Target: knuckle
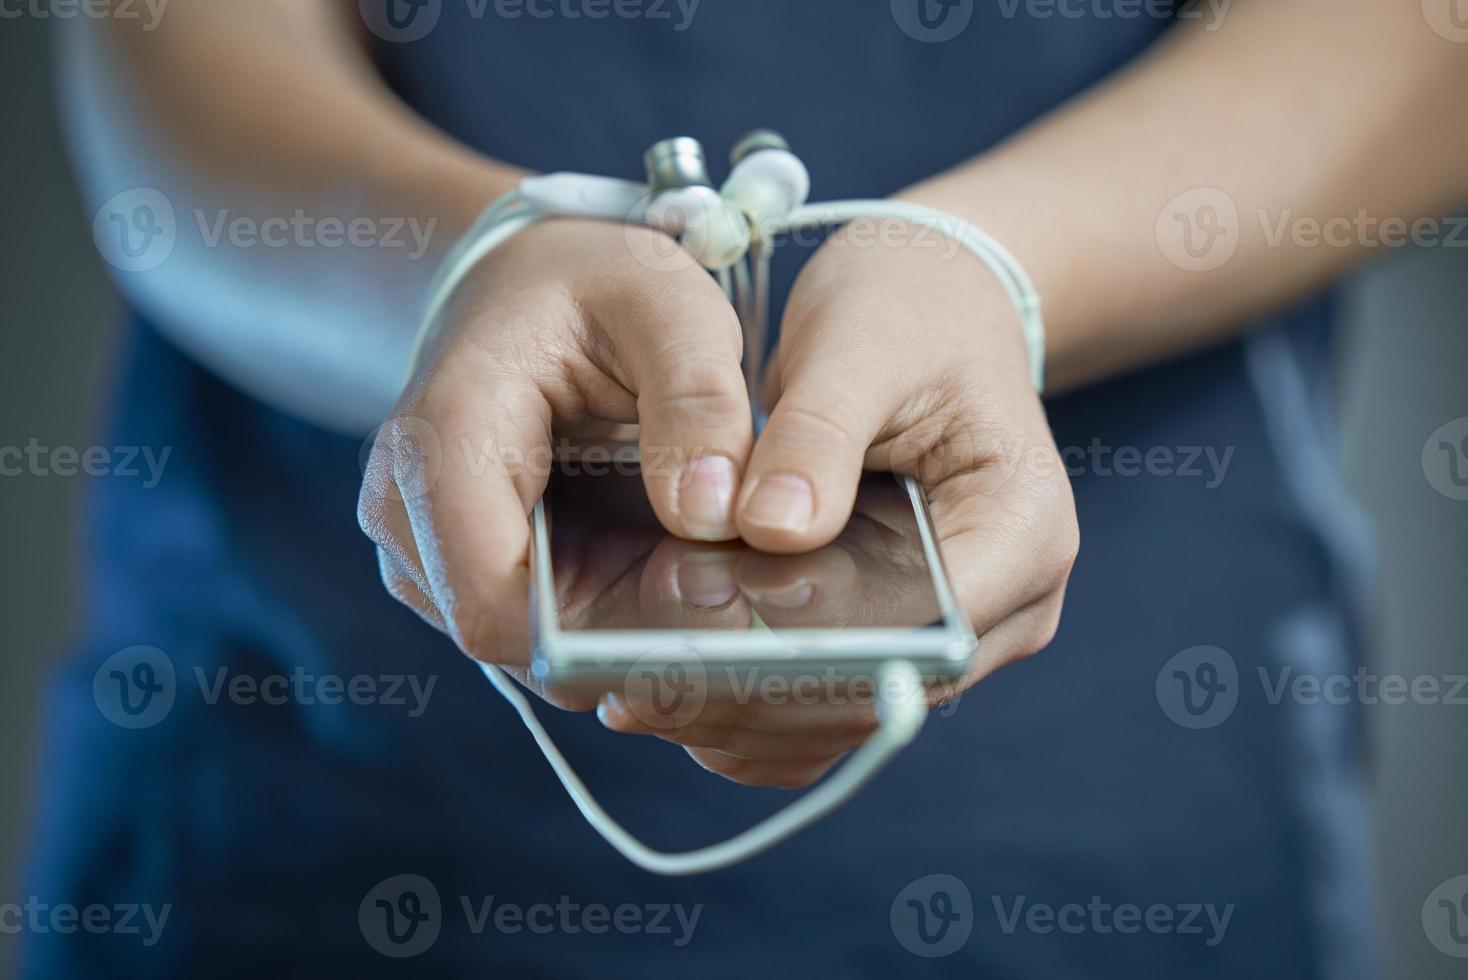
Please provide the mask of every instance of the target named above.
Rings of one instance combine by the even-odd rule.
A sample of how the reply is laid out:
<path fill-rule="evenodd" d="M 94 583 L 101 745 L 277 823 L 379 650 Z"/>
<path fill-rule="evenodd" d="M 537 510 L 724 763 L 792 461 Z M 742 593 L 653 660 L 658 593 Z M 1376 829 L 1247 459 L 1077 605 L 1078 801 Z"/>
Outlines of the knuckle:
<path fill-rule="evenodd" d="M 688 416 L 742 416 L 747 410 L 747 397 L 740 372 L 734 362 L 704 350 L 696 352 L 680 351 L 676 347 L 661 356 L 653 368 L 664 380 L 641 398 L 640 415 L 647 411 Z"/>
<path fill-rule="evenodd" d="M 416 585 L 404 572 L 386 549 L 379 546 L 376 551 L 381 582 L 388 593 L 396 600 L 406 605 L 411 605 L 415 592 L 419 591 Z"/>
<path fill-rule="evenodd" d="M 1062 523 L 1060 533 L 1059 554 L 1055 569 L 1054 579 L 1057 586 L 1063 586 L 1068 580 L 1079 554 L 1080 540 L 1079 526 L 1072 513 L 1069 519 Z"/>
<path fill-rule="evenodd" d="M 828 398 L 818 402 L 783 403 L 777 406 L 778 425 L 771 423 L 772 435 L 781 448 L 804 455 L 829 456 L 846 451 L 860 441 L 857 434 L 860 430 L 858 413 L 841 398 Z"/>
<path fill-rule="evenodd" d="M 1061 613 L 1061 603 L 1057 601 L 1044 603 L 1037 611 L 1032 627 L 1028 630 L 1016 654 L 1015 660 L 1026 659 L 1043 651 L 1052 643 L 1058 632 Z"/>
<path fill-rule="evenodd" d="M 670 732 L 665 736 L 670 740 L 686 746 L 715 751 L 728 752 L 734 741 L 735 730 L 726 726 L 715 726 L 713 727 L 687 727 Z"/>
<path fill-rule="evenodd" d="M 359 529 L 380 549 L 387 547 L 392 543 L 386 513 L 387 501 L 376 481 L 365 480 L 359 495 L 356 516 Z"/>
<path fill-rule="evenodd" d="M 446 617 L 451 635 L 462 651 L 471 658 L 485 662 L 495 662 L 498 652 L 495 632 L 492 618 L 487 610 L 479 604 L 456 604 Z"/>

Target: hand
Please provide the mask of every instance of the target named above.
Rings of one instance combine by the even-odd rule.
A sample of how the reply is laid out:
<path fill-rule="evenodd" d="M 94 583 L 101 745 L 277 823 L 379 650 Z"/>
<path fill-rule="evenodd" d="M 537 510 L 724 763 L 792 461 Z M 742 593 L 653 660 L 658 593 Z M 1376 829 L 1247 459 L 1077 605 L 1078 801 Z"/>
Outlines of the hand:
<path fill-rule="evenodd" d="M 383 582 L 393 595 L 453 638 L 465 653 L 489 663 L 524 664 L 527 658 L 527 513 L 544 490 L 552 459 L 552 432 L 558 437 L 589 427 L 638 423 L 647 494 L 663 526 L 684 538 L 715 541 L 736 537 L 732 509 L 752 440 L 751 412 L 740 366 L 742 341 L 737 319 L 718 284 L 665 236 L 649 230 L 591 221 L 555 220 L 531 227 L 494 252 L 459 289 L 419 367 L 373 446 L 359 502 L 359 524 L 377 546 Z"/>
<path fill-rule="evenodd" d="M 791 295 L 770 377 L 772 412 L 747 464 L 736 518 L 743 539 L 766 552 L 798 552 L 820 547 L 847 524 L 862 467 L 911 471 L 924 483 L 951 582 L 980 639 L 973 667 L 950 697 L 999 667 L 1042 649 L 1054 635 L 1079 538 L 1070 487 L 1030 377 L 1018 317 L 992 275 L 973 257 L 916 232 L 906 245 L 857 244 L 847 230 L 830 241 L 808 264 Z M 778 704 L 711 702 L 682 728 L 656 730 L 642 722 L 639 706 L 604 698 L 601 719 L 615 730 L 653 734 L 683 745 L 701 766 L 742 783 L 795 787 L 813 782 L 874 729 L 877 720 L 870 704 Z"/>

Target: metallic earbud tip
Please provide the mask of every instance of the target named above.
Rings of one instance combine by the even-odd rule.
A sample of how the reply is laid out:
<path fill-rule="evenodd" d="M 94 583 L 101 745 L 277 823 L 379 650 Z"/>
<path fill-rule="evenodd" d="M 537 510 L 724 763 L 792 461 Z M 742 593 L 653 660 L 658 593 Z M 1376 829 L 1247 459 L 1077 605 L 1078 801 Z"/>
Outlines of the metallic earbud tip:
<path fill-rule="evenodd" d="M 756 129 L 746 134 L 736 143 L 731 151 L 731 164 L 736 165 L 751 154 L 764 150 L 774 149 L 789 150 L 789 144 L 779 133 L 768 129 Z"/>
<path fill-rule="evenodd" d="M 649 188 L 654 194 L 669 189 L 693 186 L 711 186 L 712 182 L 708 172 L 704 150 L 698 140 L 688 137 L 676 137 L 660 141 L 646 151 L 644 160 Z"/>

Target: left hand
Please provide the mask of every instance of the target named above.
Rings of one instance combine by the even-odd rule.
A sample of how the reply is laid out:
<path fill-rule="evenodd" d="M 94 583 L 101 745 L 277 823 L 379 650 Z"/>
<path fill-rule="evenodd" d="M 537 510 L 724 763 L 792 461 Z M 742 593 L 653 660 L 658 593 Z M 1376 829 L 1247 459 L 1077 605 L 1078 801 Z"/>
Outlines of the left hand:
<path fill-rule="evenodd" d="M 1057 630 L 1064 590 L 1079 544 L 1070 486 L 1031 379 L 1017 315 L 993 275 L 976 259 L 939 236 L 902 225 L 907 242 L 897 245 L 890 235 L 856 237 L 850 227 L 833 237 L 807 264 L 790 297 L 769 378 L 771 415 L 748 460 L 735 514 L 740 535 L 754 547 L 777 554 L 810 551 L 831 542 L 849 520 L 862 468 L 913 472 L 925 487 L 951 583 L 980 640 L 972 667 L 961 683 L 938 694 L 949 699 L 992 671 L 1045 648 Z M 683 745 L 699 765 L 740 783 L 798 788 L 814 782 L 876 728 L 872 704 L 778 704 L 710 702 L 684 726 L 670 729 L 645 725 L 647 712 L 619 697 L 607 697 L 598 711 L 605 725 L 620 732 L 652 734 Z"/>

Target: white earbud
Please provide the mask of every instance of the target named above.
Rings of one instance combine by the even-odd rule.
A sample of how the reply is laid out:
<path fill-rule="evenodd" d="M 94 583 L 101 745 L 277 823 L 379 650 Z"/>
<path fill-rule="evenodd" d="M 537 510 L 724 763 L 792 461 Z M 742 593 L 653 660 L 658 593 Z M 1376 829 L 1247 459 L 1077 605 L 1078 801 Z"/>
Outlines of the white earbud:
<path fill-rule="evenodd" d="M 526 178 L 519 186 L 520 199 L 543 216 L 578 217 L 615 221 L 638 220 L 680 238 L 683 247 L 703 266 L 714 271 L 727 270 L 749 251 L 752 224 L 757 232 L 762 224 L 778 221 L 806 202 L 810 189 L 809 172 L 779 135 L 768 130 L 757 130 L 741 139 L 732 152 L 733 171 L 720 192 L 713 192 L 702 146 L 692 138 L 680 137 L 656 143 L 644 156 L 648 184 L 587 174 L 564 172 Z"/>
<path fill-rule="evenodd" d="M 729 269 L 747 253 L 750 245 L 749 221 L 740 210 L 722 197 L 712 188 L 701 143 L 691 138 L 680 137 L 655 143 L 644 156 L 650 196 L 643 218 L 645 223 L 678 237 L 683 247 L 704 267 L 715 272 Z"/>
<path fill-rule="evenodd" d="M 781 219 L 807 202 L 810 191 L 810 175 L 804 163 L 792 153 L 783 138 L 770 130 L 756 130 L 740 140 L 731 153 L 733 171 L 720 192 L 724 198 L 748 216 L 757 231 L 765 223 Z"/>
<path fill-rule="evenodd" d="M 667 191 L 656 196 L 648 206 L 643 218 L 644 223 L 679 238 L 683 248 L 704 268 L 716 271 L 731 267 L 748 251 L 750 244 L 750 229 L 748 220 L 709 186 L 690 186 Z"/>

